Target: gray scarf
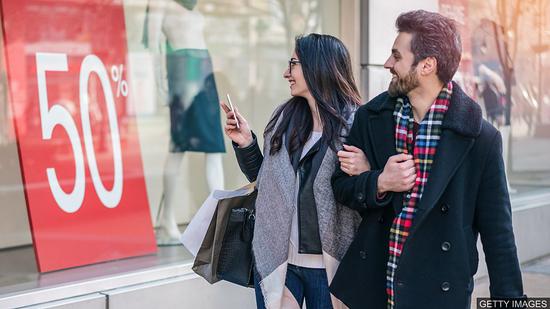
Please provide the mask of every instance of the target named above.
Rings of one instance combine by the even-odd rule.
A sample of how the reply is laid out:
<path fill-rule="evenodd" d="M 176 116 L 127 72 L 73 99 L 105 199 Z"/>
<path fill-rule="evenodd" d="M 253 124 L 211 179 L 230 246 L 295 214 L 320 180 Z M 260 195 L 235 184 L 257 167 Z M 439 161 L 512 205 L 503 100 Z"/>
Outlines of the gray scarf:
<path fill-rule="evenodd" d="M 265 279 L 288 260 L 288 250 L 292 220 L 296 204 L 296 175 L 291 164 L 287 150 L 284 146 L 274 155 L 269 155 L 271 137 L 275 129 L 265 136 L 263 153 L 264 159 L 257 180 L 258 195 L 256 202 L 256 216 L 253 246 L 256 268 L 260 276 L 263 293 L 268 308 L 276 308 L 278 303 L 278 293 L 266 293 L 266 289 L 273 287 L 272 283 L 262 284 Z M 313 184 L 313 190 L 318 216 L 319 231 L 324 259 L 327 260 L 326 254 L 338 262 L 342 259 L 352 241 L 360 221 L 359 213 L 335 202 L 331 185 L 331 177 L 337 165 L 337 157 L 334 151 L 329 148 L 326 152 Z M 286 276 L 286 267 L 280 270 L 282 276 Z M 329 273 L 329 269 L 327 265 L 327 272 L 330 282 L 333 275 Z M 348 121 L 350 124 L 353 120 L 353 114 Z M 276 125 L 280 124 L 282 113 Z M 336 145 L 341 148 L 341 141 Z"/>

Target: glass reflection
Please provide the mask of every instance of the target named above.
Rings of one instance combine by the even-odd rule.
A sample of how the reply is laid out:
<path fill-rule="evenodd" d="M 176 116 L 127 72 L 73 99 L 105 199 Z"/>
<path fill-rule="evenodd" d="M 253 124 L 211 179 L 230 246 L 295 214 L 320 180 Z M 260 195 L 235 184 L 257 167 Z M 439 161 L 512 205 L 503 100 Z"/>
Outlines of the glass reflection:
<path fill-rule="evenodd" d="M 506 161 L 511 193 L 527 193 L 550 187 L 550 164 L 544 157 L 550 150 L 550 91 L 545 87 L 550 67 L 548 60 L 550 48 L 546 43 L 550 39 L 549 16 L 550 9 L 549 2 L 544 0 L 512 1 L 499 0 L 491 1 L 465 0 L 439 0 L 440 11 L 458 20 L 463 40 L 463 58 L 459 74 L 454 77 L 461 82 L 470 95 L 476 99 L 481 106 L 485 117 L 500 130 L 504 141 L 503 153 Z"/>
<path fill-rule="evenodd" d="M 158 222 L 157 243 L 161 245 L 171 244 L 178 245 L 180 233 L 175 218 L 174 207 L 181 205 L 176 198 L 177 180 L 183 155 L 187 152 L 201 152 L 206 154 L 204 168 L 209 191 L 224 188 L 224 178 L 221 154 L 225 152 L 225 147 L 221 127 L 218 95 L 211 57 L 204 38 L 204 17 L 196 8 L 196 1 L 170 0 L 151 0 L 147 9 L 144 30 L 144 43 L 154 54 L 157 63 L 161 64 L 159 56 L 165 57 L 165 68 L 159 65 L 156 78 L 160 91 L 167 92 L 170 115 L 170 152 L 167 157 L 164 167 L 162 208 L 159 212 Z"/>

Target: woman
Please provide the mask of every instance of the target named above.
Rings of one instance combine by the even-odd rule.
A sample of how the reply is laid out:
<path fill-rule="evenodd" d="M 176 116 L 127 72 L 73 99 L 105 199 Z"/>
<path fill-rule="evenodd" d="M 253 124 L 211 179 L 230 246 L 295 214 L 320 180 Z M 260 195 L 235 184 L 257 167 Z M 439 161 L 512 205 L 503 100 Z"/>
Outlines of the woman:
<path fill-rule="evenodd" d="M 352 240 L 360 219 L 358 213 L 335 203 L 330 180 L 338 160 L 336 153 L 342 146 L 342 140 L 353 120 L 353 115 L 360 103 L 360 97 L 353 78 L 349 54 L 342 42 L 336 38 L 328 35 L 311 34 L 296 39 L 294 52 L 284 75 L 290 84 L 291 99 L 277 108 L 267 126 L 264 135 L 264 157 L 260 151 L 256 137 L 251 131 L 246 120 L 237 110 L 231 111 L 225 104 L 221 105 L 226 114 L 225 133 L 233 142 L 240 168 L 250 181 L 257 180 L 258 196 L 256 202 L 256 218 L 253 247 L 256 270 L 256 298 L 258 308 L 300 308 L 305 300 L 308 309 L 341 307 L 341 303 L 329 293 L 329 284 L 340 261 Z"/>

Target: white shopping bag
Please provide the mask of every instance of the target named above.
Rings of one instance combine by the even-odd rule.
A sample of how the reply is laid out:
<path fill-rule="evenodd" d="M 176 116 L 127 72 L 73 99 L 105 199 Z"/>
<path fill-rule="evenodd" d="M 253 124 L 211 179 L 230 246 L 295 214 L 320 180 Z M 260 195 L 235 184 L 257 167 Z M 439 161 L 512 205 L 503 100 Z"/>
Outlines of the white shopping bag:
<path fill-rule="evenodd" d="M 253 191 L 255 183 L 251 183 L 236 190 L 214 190 L 204 202 L 180 237 L 180 241 L 195 258 L 197 254 L 206 234 L 219 200 L 229 198 L 246 195 Z"/>

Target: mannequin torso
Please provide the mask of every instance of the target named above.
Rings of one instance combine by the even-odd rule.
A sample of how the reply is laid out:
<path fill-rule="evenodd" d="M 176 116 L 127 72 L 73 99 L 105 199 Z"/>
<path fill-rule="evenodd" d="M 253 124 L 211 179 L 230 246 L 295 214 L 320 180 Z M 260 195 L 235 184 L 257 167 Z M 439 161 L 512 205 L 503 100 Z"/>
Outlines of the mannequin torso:
<path fill-rule="evenodd" d="M 149 5 L 149 10 L 150 17 L 148 27 L 149 46 L 153 49 L 158 49 L 161 32 L 165 36 L 167 41 L 173 50 L 188 49 L 207 49 L 203 34 L 204 28 L 204 17 L 197 9 L 189 10 L 177 2 L 172 0 L 150 0 Z"/>

